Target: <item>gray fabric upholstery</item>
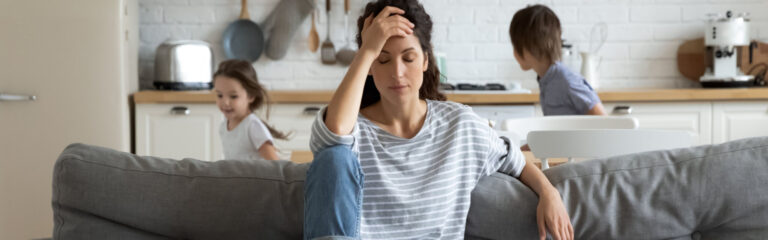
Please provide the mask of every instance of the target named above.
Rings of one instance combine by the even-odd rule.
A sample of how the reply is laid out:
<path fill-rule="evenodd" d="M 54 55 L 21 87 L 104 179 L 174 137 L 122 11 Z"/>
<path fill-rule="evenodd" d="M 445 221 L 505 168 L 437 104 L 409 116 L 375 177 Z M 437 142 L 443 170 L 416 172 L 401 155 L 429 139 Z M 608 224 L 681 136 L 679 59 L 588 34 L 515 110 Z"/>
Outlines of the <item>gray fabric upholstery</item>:
<path fill-rule="evenodd" d="M 54 169 L 53 202 L 55 239 L 161 239 L 172 238 L 195 239 L 300 239 L 302 233 L 303 203 L 303 182 L 308 165 L 299 165 L 286 161 L 230 161 L 206 162 L 190 159 L 180 161 L 151 157 L 143 157 L 98 147 L 79 144 L 74 144 L 67 147 L 59 158 Z"/>
<path fill-rule="evenodd" d="M 576 239 L 768 239 L 768 138 L 752 138 L 718 145 L 642 153 L 562 165 L 545 170 L 545 174 L 560 192 L 573 223 Z M 537 202 L 535 193 L 521 183 L 502 175 L 495 175 L 489 178 L 482 179 L 474 191 L 467 226 L 467 236 L 492 239 L 531 238 L 536 235 L 535 211 Z"/>
<path fill-rule="evenodd" d="M 53 185 L 54 239 L 300 239 L 302 230 L 303 182 L 308 165 L 281 161 L 230 161 L 206 162 L 190 159 L 180 161 L 151 157 L 141 157 L 108 149 L 80 144 L 73 144 L 66 148 L 56 163 Z M 560 191 L 573 222 L 577 239 L 768 239 L 768 138 L 753 138 L 719 145 L 635 154 L 558 166 L 544 172 Z M 535 217 L 537 195 L 514 178 L 501 174 L 495 174 L 481 180 L 474 191 L 467 226 L 467 239 L 531 239 L 537 236 Z"/>

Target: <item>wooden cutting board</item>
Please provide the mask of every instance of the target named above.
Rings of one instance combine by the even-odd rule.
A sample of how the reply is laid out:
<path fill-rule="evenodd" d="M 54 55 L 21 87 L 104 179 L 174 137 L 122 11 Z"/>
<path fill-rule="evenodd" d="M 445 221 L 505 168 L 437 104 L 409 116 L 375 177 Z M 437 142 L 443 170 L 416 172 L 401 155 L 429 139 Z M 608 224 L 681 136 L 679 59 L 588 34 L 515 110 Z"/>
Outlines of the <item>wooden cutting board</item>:
<path fill-rule="evenodd" d="M 707 67 L 708 63 L 712 61 L 712 56 L 708 55 L 704 43 L 704 37 L 687 41 L 680 45 L 677 51 L 677 65 L 681 74 L 688 79 L 698 82 L 700 77 L 703 75 Z M 738 47 L 742 53 L 739 60 L 742 72 L 747 73 L 754 66 L 762 63 L 764 64 L 768 64 L 768 43 L 758 42 L 758 47 L 753 50 L 753 62 L 749 64 L 749 46 Z"/>

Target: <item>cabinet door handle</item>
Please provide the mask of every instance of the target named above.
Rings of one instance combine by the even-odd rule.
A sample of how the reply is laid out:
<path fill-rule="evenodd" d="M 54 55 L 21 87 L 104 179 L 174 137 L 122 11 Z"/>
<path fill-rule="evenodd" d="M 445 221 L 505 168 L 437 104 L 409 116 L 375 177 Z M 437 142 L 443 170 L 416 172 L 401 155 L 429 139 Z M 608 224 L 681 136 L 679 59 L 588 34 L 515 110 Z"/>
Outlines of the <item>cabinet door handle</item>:
<path fill-rule="evenodd" d="M 631 106 L 615 106 L 612 111 L 612 114 L 617 115 L 627 115 L 631 114 L 632 110 Z"/>
<path fill-rule="evenodd" d="M 170 112 L 173 115 L 189 115 L 190 113 L 190 111 L 188 107 L 182 106 L 176 106 L 171 109 Z"/>
<path fill-rule="evenodd" d="M 38 98 L 36 96 L 32 95 L 24 95 L 8 94 L 0 93 L 0 101 L 34 101 Z"/>
<path fill-rule="evenodd" d="M 305 107 L 302 113 L 305 115 L 313 116 L 317 114 L 320 110 L 320 107 Z"/>

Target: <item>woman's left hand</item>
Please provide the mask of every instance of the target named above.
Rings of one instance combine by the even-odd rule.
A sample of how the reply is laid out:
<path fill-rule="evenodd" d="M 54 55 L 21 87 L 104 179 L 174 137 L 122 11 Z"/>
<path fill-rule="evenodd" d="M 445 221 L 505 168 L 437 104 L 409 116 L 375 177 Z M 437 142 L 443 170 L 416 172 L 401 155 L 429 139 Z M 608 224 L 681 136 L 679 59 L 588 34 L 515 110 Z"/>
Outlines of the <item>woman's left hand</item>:
<path fill-rule="evenodd" d="M 545 240 L 547 229 L 555 240 L 570 240 L 574 239 L 573 228 L 569 216 L 557 190 L 553 189 L 544 194 L 541 195 L 537 209 L 537 221 L 539 230 L 540 240 Z"/>

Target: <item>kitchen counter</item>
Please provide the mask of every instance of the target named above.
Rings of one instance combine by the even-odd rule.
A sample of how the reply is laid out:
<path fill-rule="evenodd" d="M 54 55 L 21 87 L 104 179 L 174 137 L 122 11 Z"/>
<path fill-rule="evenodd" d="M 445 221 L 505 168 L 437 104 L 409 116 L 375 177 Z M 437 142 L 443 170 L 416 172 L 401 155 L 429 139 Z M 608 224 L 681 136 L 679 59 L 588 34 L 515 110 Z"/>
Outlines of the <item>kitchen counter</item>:
<path fill-rule="evenodd" d="M 599 96 L 603 102 L 614 102 L 631 101 L 635 102 L 680 101 L 716 101 L 739 100 L 768 100 L 768 88 L 735 88 L 733 89 L 661 89 L 639 90 L 612 90 L 598 91 Z M 148 90 L 138 92 L 133 94 L 134 102 L 138 104 L 155 103 L 215 103 L 215 94 L 210 91 L 166 91 Z M 454 93 L 446 94 L 449 100 L 466 104 L 528 104 L 539 103 L 538 93 L 499 93 L 473 94 Z M 270 91 L 270 101 L 278 103 L 327 103 L 332 97 L 332 91 Z"/>

